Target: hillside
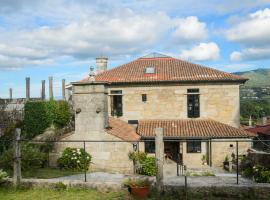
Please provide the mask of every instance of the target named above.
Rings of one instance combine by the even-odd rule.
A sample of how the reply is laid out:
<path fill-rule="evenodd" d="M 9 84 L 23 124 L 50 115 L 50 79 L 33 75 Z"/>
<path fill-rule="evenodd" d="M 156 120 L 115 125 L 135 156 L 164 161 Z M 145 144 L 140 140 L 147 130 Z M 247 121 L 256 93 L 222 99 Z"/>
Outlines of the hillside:
<path fill-rule="evenodd" d="M 242 72 L 239 72 L 233 73 L 242 76 L 249 79 L 250 80 L 246 82 L 245 86 L 251 87 L 255 87 L 270 86 L 270 69 L 258 69 L 254 70 Z"/>

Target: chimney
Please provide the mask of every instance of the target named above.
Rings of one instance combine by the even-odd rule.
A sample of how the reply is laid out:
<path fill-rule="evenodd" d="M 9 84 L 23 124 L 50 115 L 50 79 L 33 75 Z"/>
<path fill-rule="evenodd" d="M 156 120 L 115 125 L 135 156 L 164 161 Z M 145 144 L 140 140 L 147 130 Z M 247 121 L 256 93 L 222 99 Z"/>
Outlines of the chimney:
<path fill-rule="evenodd" d="M 252 117 L 250 115 L 249 122 L 249 127 L 252 127 Z"/>
<path fill-rule="evenodd" d="M 107 70 L 107 68 L 108 58 L 104 57 L 97 57 L 96 60 L 96 73 L 98 74 L 103 72 Z"/>

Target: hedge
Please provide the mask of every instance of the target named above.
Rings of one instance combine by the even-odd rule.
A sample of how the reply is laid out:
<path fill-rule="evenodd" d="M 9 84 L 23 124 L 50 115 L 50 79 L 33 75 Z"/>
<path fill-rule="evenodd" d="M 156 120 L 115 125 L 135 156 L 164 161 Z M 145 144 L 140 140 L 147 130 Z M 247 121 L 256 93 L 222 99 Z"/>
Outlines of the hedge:
<path fill-rule="evenodd" d="M 70 120 L 71 114 L 70 112 L 68 103 L 64 101 L 57 101 L 52 100 L 48 101 L 44 101 L 32 102 L 30 101 L 25 104 L 24 128 L 24 134 L 26 138 L 31 139 L 35 137 L 37 135 L 42 134 L 45 130 L 47 128 L 53 125 L 57 128 L 61 128 L 67 125 Z"/>

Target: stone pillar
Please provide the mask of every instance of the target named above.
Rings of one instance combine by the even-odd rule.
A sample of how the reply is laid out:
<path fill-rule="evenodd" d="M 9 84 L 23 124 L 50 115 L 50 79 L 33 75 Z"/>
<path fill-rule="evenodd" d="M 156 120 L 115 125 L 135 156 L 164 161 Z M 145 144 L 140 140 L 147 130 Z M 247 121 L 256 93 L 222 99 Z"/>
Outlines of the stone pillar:
<path fill-rule="evenodd" d="M 54 98 L 53 95 L 53 77 L 49 77 L 49 99 L 53 99 Z"/>
<path fill-rule="evenodd" d="M 45 91 L 45 80 L 42 80 L 42 84 L 41 93 L 41 99 L 44 100 L 45 100 L 46 96 Z"/>
<path fill-rule="evenodd" d="M 156 183 L 157 189 L 159 192 L 160 194 L 163 190 L 163 174 L 164 156 L 164 148 L 163 133 L 163 129 L 161 128 L 156 128 L 155 131 L 155 145 L 156 163 L 157 168 Z"/>
<path fill-rule="evenodd" d="M 20 141 L 21 129 L 18 129 L 18 127 L 15 131 L 15 135 L 14 150 L 14 158 L 13 165 L 14 163 L 13 176 L 13 183 L 15 187 L 19 186 L 21 181 L 21 154 Z"/>
<path fill-rule="evenodd" d="M 26 100 L 29 100 L 30 98 L 30 77 L 26 77 Z"/>
<path fill-rule="evenodd" d="M 65 100 L 66 100 L 65 89 L 65 79 L 62 79 L 62 99 Z"/>
<path fill-rule="evenodd" d="M 12 100 L 13 99 L 13 95 L 12 88 L 9 88 L 9 99 Z"/>

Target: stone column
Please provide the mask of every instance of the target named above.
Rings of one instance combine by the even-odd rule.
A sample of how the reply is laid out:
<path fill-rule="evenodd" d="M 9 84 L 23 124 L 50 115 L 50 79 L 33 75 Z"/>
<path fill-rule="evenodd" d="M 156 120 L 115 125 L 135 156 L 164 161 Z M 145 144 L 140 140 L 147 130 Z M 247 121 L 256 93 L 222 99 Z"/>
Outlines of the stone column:
<path fill-rule="evenodd" d="M 156 128 L 155 131 L 155 145 L 156 163 L 157 168 L 156 183 L 157 189 L 159 193 L 160 194 L 163 190 L 163 174 L 164 156 L 164 150 L 163 133 L 163 129 L 161 128 Z"/>
<path fill-rule="evenodd" d="M 18 127 L 15 131 L 15 135 L 14 150 L 14 160 L 13 162 L 14 166 L 13 179 L 13 183 L 15 187 L 19 186 L 21 181 L 21 154 L 20 141 L 21 129 L 18 129 Z"/>
<path fill-rule="evenodd" d="M 26 100 L 29 100 L 30 98 L 30 77 L 26 77 Z"/>
<path fill-rule="evenodd" d="M 12 100 L 13 99 L 13 95 L 12 88 L 10 88 L 9 91 L 9 99 Z"/>
<path fill-rule="evenodd" d="M 53 95 L 53 77 L 49 77 L 49 99 L 53 99 L 54 98 Z"/>
<path fill-rule="evenodd" d="M 65 89 L 65 79 L 62 79 L 62 99 L 65 100 L 66 100 Z"/>
<path fill-rule="evenodd" d="M 44 100 L 45 100 L 46 96 L 45 91 L 45 80 L 42 80 L 42 84 L 41 93 L 41 99 Z"/>

